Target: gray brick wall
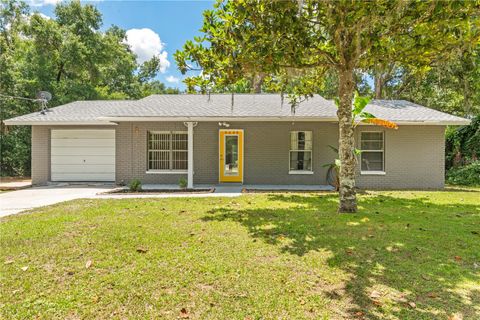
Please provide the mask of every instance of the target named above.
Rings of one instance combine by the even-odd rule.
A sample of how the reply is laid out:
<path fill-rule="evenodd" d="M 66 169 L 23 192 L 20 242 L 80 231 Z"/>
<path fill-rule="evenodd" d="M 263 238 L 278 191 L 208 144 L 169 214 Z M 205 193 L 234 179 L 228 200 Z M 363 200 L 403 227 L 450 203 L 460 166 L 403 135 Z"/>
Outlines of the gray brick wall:
<path fill-rule="evenodd" d="M 385 189 L 413 189 L 444 188 L 445 143 L 445 126 L 399 126 L 399 130 L 383 129 L 379 127 L 367 126 L 357 126 L 356 135 L 357 146 L 359 147 L 360 131 L 384 131 L 385 147 L 385 175 L 361 175 L 358 169 L 357 184 L 360 188 Z"/>
<path fill-rule="evenodd" d="M 332 161 L 335 155 L 330 149 L 323 147 L 329 144 L 336 145 L 338 138 L 335 124 L 306 122 L 301 123 L 273 122 L 240 122 L 234 123 L 227 129 L 244 129 L 244 184 L 326 184 L 326 170 L 323 165 Z M 126 183 L 135 178 L 139 179 L 144 183 L 159 183 L 176 184 L 181 177 L 186 177 L 186 174 L 169 174 L 147 173 L 147 131 L 164 131 L 187 130 L 181 122 L 155 123 L 141 123 L 122 123 L 117 126 L 117 183 L 122 180 Z M 201 122 L 194 129 L 194 182 L 198 184 L 211 184 L 218 183 L 219 170 L 218 155 L 218 135 L 219 127 L 217 122 Z M 289 155 L 290 131 L 299 131 L 302 130 L 313 131 L 313 167 L 314 175 L 289 175 Z"/>
<path fill-rule="evenodd" d="M 245 142 L 244 147 L 244 184 L 326 184 L 326 169 L 322 166 L 333 161 L 336 154 L 326 146 L 338 144 L 338 129 L 335 123 L 293 122 L 231 122 L 229 129 L 243 129 Z M 402 189 L 407 188 L 441 188 L 444 184 L 444 126 L 402 126 L 397 130 L 388 130 L 371 126 L 360 126 L 356 132 L 357 142 L 360 130 L 385 130 L 385 156 L 386 176 L 358 175 L 357 186 L 364 188 Z M 125 122 L 113 127 L 85 127 L 116 129 L 116 177 L 117 183 L 122 181 L 126 183 L 137 177 L 144 183 L 176 184 L 181 177 L 186 177 L 186 174 L 157 174 L 147 173 L 147 131 L 187 131 L 182 122 L 149 122 L 129 123 Z M 218 133 L 219 127 L 217 122 L 200 122 L 194 129 L 194 183 L 213 184 L 218 183 Z M 313 175 L 289 175 L 289 131 L 309 130 L 313 132 Z M 43 184 L 49 180 L 50 156 L 50 129 L 79 128 L 60 126 L 51 127 L 36 126 L 32 127 L 32 178 L 35 184 Z"/>
<path fill-rule="evenodd" d="M 244 178 L 246 184 L 326 184 L 326 173 L 327 169 L 322 166 L 328 163 L 331 163 L 335 157 L 335 153 L 326 146 L 330 145 L 338 145 L 338 140 L 337 125 L 328 123 L 300 122 L 256 122 L 231 124 L 231 128 L 244 129 L 245 143 L 244 153 L 245 165 Z M 313 136 L 312 167 L 314 174 L 308 175 L 289 174 L 290 131 L 312 131 Z"/>
<path fill-rule="evenodd" d="M 120 123 L 116 128 L 116 148 L 117 162 L 116 160 L 117 171 L 116 175 L 118 183 L 122 182 L 127 183 L 133 179 L 139 179 L 145 184 L 150 184 L 154 183 L 163 184 L 177 184 L 181 176 L 186 178 L 186 174 L 169 174 L 147 173 L 147 135 L 148 131 L 188 131 L 182 122 L 136 122 L 134 123 Z"/>
<path fill-rule="evenodd" d="M 50 128 L 45 126 L 32 126 L 31 137 L 31 176 L 33 185 L 41 185 L 46 184 L 49 179 L 50 175 Z"/>

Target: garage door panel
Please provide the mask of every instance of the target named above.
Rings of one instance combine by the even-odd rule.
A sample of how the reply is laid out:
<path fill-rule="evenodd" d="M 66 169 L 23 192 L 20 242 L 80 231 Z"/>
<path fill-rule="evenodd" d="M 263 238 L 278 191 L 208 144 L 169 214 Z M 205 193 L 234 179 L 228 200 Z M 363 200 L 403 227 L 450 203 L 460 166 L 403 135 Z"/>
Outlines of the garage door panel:
<path fill-rule="evenodd" d="M 51 181 L 115 181 L 115 130 L 87 130 L 51 130 Z"/>
<path fill-rule="evenodd" d="M 68 155 L 56 155 L 51 157 L 51 163 L 57 165 L 64 165 L 81 164 L 85 163 L 97 165 L 115 165 L 115 158 L 109 155 L 105 156 L 78 156 L 73 157 Z"/>
<path fill-rule="evenodd" d="M 108 164 L 106 165 L 81 164 L 56 164 L 52 170 L 52 174 L 55 173 L 73 172 L 92 173 L 111 173 L 112 166 Z"/>
<path fill-rule="evenodd" d="M 115 139 L 115 130 L 52 130 L 51 135 L 51 139 L 70 139 L 68 138 L 75 139 Z"/>
<path fill-rule="evenodd" d="M 85 155 L 86 156 L 114 156 L 115 154 L 115 148 L 109 147 L 111 148 L 105 147 L 76 147 L 73 146 L 69 147 L 58 147 L 52 148 L 52 156 L 62 155 L 75 156 L 81 157 Z"/>
<path fill-rule="evenodd" d="M 113 181 L 112 176 L 114 177 L 114 173 L 56 173 L 52 173 L 51 176 L 52 181 L 105 181 L 105 182 L 109 181 Z"/>
<path fill-rule="evenodd" d="M 73 139 L 70 138 L 66 139 L 52 139 L 51 142 L 52 147 L 69 147 L 73 146 L 78 147 L 110 147 L 114 145 L 115 143 L 115 139 Z"/>

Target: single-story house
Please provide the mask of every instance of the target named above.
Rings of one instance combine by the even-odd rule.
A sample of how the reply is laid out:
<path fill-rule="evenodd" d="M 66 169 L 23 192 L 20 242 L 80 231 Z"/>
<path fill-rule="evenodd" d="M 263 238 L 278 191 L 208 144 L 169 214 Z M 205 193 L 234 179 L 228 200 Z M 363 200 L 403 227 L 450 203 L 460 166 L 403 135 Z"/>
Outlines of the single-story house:
<path fill-rule="evenodd" d="M 111 181 L 121 184 L 137 178 L 145 184 L 177 184 L 182 177 L 188 179 L 188 185 L 226 183 L 284 185 L 327 185 L 325 164 L 332 163 L 337 156 L 329 146 L 338 146 L 338 122 L 335 103 L 318 95 L 299 104 L 293 113 L 289 103 L 278 94 L 219 94 L 203 95 L 182 94 L 178 95 L 154 95 L 135 101 L 79 101 L 52 108 L 45 112 L 37 112 L 6 120 L 7 125 L 32 125 L 32 183 L 36 185 L 67 181 Z M 396 130 L 365 124 L 358 125 L 355 134 L 357 146 L 362 151 L 359 156 L 357 186 L 364 188 L 442 188 L 444 184 L 444 134 L 446 126 L 468 124 L 469 120 L 444 113 L 402 100 L 373 100 L 365 109 L 377 117 L 395 122 L 400 127 Z"/>

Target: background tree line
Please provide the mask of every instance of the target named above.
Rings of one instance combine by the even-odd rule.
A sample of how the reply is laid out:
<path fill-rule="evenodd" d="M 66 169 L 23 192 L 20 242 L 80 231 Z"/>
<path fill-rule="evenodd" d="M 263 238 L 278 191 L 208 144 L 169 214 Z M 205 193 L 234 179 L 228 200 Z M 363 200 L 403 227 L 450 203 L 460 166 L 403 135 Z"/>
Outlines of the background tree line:
<path fill-rule="evenodd" d="M 82 5 L 80 1 L 64 2 L 58 4 L 55 9 L 55 19 L 31 11 L 26 2 L 15 0 L 0 0 L 0 94 L 4 95 L 34 98 L 39 90 L 51 91 L 53 97 L 48 106 L 52 107 L 78 100 L 119 99 L 137 99 L 156 93 L 178 93 L 178 89 L 166 88 L 164 84 L 154 79 L 160 70 L 160 61 L 157 57 L 138 65 L 135 55 L 125 42 L 126 31 L 116 26 L 102 29 L 102 14 L 91 4 Z M 30 175 L 30 128 L 21 126 L 15 127 L 5 127 L 2 122 L 0 149 L 0 175 Z M 40 108 L 38 103 L 29 101 L 0 97 L 0 116 L 1 120 L 36 111 Z"/>

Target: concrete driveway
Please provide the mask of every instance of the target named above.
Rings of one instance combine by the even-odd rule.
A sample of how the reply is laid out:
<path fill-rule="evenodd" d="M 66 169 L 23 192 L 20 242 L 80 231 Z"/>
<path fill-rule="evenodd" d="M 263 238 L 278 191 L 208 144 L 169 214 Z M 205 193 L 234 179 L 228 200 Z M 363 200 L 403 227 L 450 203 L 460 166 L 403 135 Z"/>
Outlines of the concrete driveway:
<path fill-rule="evenodd" d="M 0 217 L 39 207 L 45 206 L 65 201 L 82 198 L 90 198 L 95 196 L 99 192 L 104 192 L 113 188 L 113 186 L 97 185 L 99 186 L 56 186 L 36 187 L 20 190 L 0 193 Z"/>
<path fill-rule="evenodd" d="M 241 187 L 217 187 L 214 193 L 189 193 L 141 194 L 98 194 L 114 189 L 113 185 L 54 185 L 43 187 L 36 187 L 20 190 L 0 193 L 0 217 L 18 213 L 27 210 L 66 201 L 83 198 L 98 199 L 118 199 L 141 198 L 165 198 L 188 197 L 235 197 L 241 195 Z M 169 187 L 174 189 L 178 186 Z"/>
<path fill-rule="evenodd" d="M 194 193 L 134 194 L 96 194 L 116 188 L 112 185 L 100 185 L 56 185 L 44 187 L 36 187 L 15 191 L 0 193 L 0 217 L 1 217 L 27 210 L 66 201 L 83 198 L 98 199 L 118 199 L 141 198 L 167 198 L 190 197 L 200 198 L 201 197 L 237 197 L 242 195 L 242 188 L 264 190 L 294 190 L 299 192 L 304 191 L 331 191 L 333 187 L 325 186 L 287 186 L 265 185 L 216 185 L 214 193 Z M 144 189 L 168 189 L 177 190 L 179 186 L 173 185 L 144 185 Z M 198 185 L 197 187 L 210 188 L 212 185 Z"/>

